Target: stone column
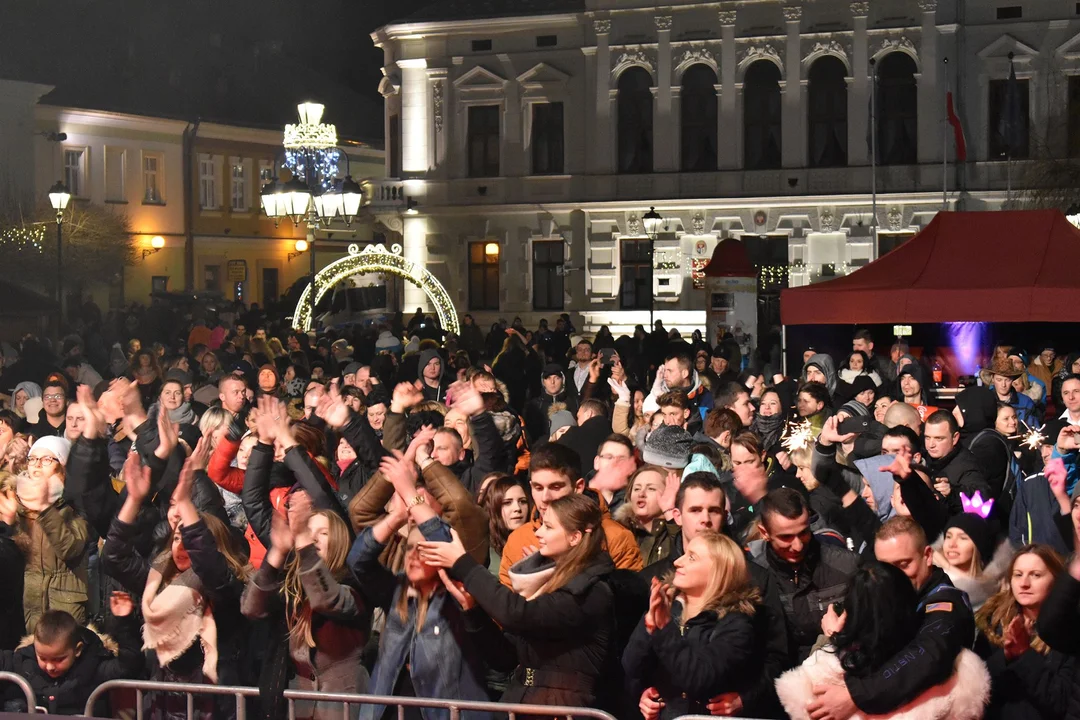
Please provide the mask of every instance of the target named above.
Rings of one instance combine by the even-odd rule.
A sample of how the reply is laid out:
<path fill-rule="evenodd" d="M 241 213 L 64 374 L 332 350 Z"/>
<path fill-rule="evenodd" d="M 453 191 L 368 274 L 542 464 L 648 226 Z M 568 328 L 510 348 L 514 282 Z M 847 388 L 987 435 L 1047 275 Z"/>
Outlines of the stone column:
<path fill-rule="evenodd" d="M 609 44 L 609 35 L 611 28 L 611 20 L 595 20 L 593 26 L 596 36 L 596 54 L 595 58 L 596 70 L 596 109 L 595 126 L 593 130 L 593 167 L 596 174 L 611 174 L 614 170 L 613 162 L 615 138 L 608 132 L 611 126 L 610 75 L 611 68 Z"/>
<path fill-rule="evenodd" d="M 504 109 L 502 114 L 501 143 L 500 151 L 502 176 L 510 178 L 518 178 L 526 173 L 526 164 L 523 151 L 523 124 L 520 86 L 516 79 L 516 71 L 508 54 L 499 54 L 498 56 L 504 76 L 508 78 L 505 84 L 504 97 Z"/>
<path fill-rule="evenodd" d="M 433 139 L 430 166 L 433 170 L 433 177 L 444 178 L 448 177 L 448 159 L 447 154 L 448 146 L 445 128 L 446 124 L 445 120 L 449 115 L 449 100 L 447 88 L 447 68 L 427 68 L 427 74 L 428 80 L 431 86 Z"/>
<path fill-rule="evenodd" d="M 853 16 L 854 26 L 852 56 L 852 82 L 849 89 L 848 102 L 848 151 L 849 165 L 854 166 L 870 165 L 870 158 L 867 140 L 868 135 L 870 82 L 868 65 L 869 53 L 867 28 L 870 3 L 865 0 L 851 3 L 850 8 Z"/>
<path fill-rule="evenodd" d="M 742 133 L 742 122 L 738 112 L 736 80 L 737 62 L 735 34 L 736 13 L 735 9 L 718 12 L 722 36 L 720 66 L 720 106 L 718 116 L 718 149 L 719 153 L 718 169 L 739 169 L 742 163 L 740 138 Z"/>
<path fill-rule="evenodd" d="M 406 177 L 415 177 L 426 173 L 429 168 L 431 128 L 429 118 L 429 86 L 426 69 L 427 63 L 424 58 L 400 60 L 396 63 L 401 70 L 401 124 L 402 146 L 402 170 Z"/>
<path fill-rule="evenodd" d="M 403 226 L 403 254 L 404 258 L 425 267 L 428 259 L 427 240 L 427 227 L 428 219 L 424 216 L 405 216 Z M 404 282 L 404 307 L 409 308 L 423 307 L 426 311 L 432 309 L 430 303 L 424 290 L 410 282 Z"/>
<path fill-rule="evenodd" d="M 938 41 L 938 32 L 936 26 L 936 14 L 937 0 L 919 0 L 919 6 L 922 11 L 921 47 L 919 52 L 921 68 L 918 80 L 918 162 L 923 163 L 941 162 L 943 147 L 941 136 L 943 131 L 944 105 L 944 90 L 938 83 L 939 72 Z"/>
<path fill-rule="evenodd" d="M 803 123 L 801 69 L 801 41 L 800 32 L 802 8 L 798 6 L 783 7 L 783 12 L 786 22 L 785 87 L 782 108 L 782 146 L 783 168 L 800 168 L 806 166 L 805 121 Z"/>
<path fill-rule="evenodd" d="M 670 40 L 672 21 L 671 16 L 656 16 L 655 21 L 658 34 L 658 47 L 654 126 L 653 158 L 654 172 L 667 172 L 677 169 L 678 144 L 671 140 L 675 137 L 672 117 L 671 52 Z"/>

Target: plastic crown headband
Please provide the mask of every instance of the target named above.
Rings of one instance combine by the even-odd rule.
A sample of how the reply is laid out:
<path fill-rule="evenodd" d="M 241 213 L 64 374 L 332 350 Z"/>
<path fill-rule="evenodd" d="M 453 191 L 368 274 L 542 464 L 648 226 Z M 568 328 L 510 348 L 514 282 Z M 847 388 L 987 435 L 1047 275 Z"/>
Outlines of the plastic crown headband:
<path fill-rule="evenodd" d="M 970 498 L 961 491 L 960 495 L 962 503 L 963 512 L 974 514 L 984 519 L 988 517 L 995 502 L 993 498 L 988 499 L 984 501 L 979 490 L 977 490 Z"/>

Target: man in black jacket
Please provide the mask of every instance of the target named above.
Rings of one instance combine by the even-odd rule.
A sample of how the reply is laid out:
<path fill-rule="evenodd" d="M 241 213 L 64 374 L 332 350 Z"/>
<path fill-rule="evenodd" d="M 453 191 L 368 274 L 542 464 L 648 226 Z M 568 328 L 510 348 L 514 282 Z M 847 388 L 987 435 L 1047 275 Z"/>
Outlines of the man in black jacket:
<path fill-rule="evenodd" d="M 578 397 L 572 384 L 567 385 L 563 369 L 559 364 L 549 363 L 542 372 L 541 380 L 543 392 L 527 402 L 523 412 L 526 436 L 530 447 L 535 448 L 548 442 L 550 435 L 550 425 L 549 410 L 554 403 L 564 403 L 568 411 L 576 415 L 578 408 Z"/>
<path fill-rule="evenodd" d="M 761 590 L 763 602 L 755 616 L 755 623 L 763 652 L 763 669 L 754 685 L 739 692 L 726 693 L 711 699 L 708 710 L 715 715 L 743 715 L 759 717 L 782 717 L 774 686 L 775 678 L 793 665 L 788 650 L 787 629 L 779 593 L 768 572 L 747 559 L 752 582 Z M 723 532 L 727 504 L 722 484 L 711 473 L 691 473 L 678 488 L 673 511 L 673 519 L 680 528 L 670 555 L 644 568 L 640 574 L 648 584 L 654 578 L 664 578 L 674 572 L 674 561 L 684 554 L 685 546 L 704 531 Z M 630 690 L 636 696 L 642 689 L 633 685 Z"/>
<path fill-rule="evenodd" d="M 923 438 L 929 460 L 930 478 L 937 492 L 945 498 L 950 514 L 959 514 L 963 509 L 960 495 L 961 491 L 970 498 L 978 490 L 984 499 L 997 496 L 991 491 L 989 483 L 975 456 L 960 445 L 959 426 L 951 412 L 938 410 L 925 419 Z"/>
<path fill-rule="evenodd" d="M 843 601 L 851 577 L 857 571 L 859 556 L 845 548 L 820 542 L 810 529 L 810 508 L 803 494 L 791 488 L 780 488 L 767 494 L 761 504 L 760 512 L 762 535 L 766 542 L 761 544 L 754 558 L 755 563 L 767 570 L 778 586 L 789 627 L 792 653 L 796 662 L 801 662 L 807 658 L 820 633 L 821 620 L 831 602 Z"/>
<path fill-rule="evenodd" d="M 904 572 L 917 590 L 920 627 L 914 638 L 873 673 L 858 677 L 848 674 L 843 685 L 818 686 L 814 688 L 815 701 L 807 708 L 812 717 L 833 720 L 845 720 L 857 711 L 867 715 L 888 714 L 912 700 L 928 689 L 947 680 L 952 674 L 956 658 L 963 649 L 973 646 L 976 631 L 973 615 L 966 594 L 953 586 L 945 572 L 932 564 L 932 552 L 923 529 L 912 518 L 897 516 L 883 524 L 875 539 L 875 553 L 878 560 L 895 566 Z"/>

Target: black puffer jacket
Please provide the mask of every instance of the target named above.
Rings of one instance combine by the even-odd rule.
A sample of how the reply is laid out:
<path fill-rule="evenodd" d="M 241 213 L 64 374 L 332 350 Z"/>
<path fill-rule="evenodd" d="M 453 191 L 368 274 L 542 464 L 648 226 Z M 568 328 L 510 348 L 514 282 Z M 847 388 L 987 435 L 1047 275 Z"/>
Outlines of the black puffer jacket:
<path fill-rule="evenodd" d="M 1050 594 L 1044 602 L 1037 623 L 1037 632 L 1053 650 L 1067 655 L 1075 660 L 1080 653 L 1080 583 L 1067 571 L 1060 574 L 1056 579 Z M 1064 717 L 1068 720 L 1080 720 L 1080 675 L 1074 672 L 1067 708 Z"/>
<path fill-rule="evenodd" d="M 32 638 L 28 638 L 17 650 L 0 652 L 0 670 L 18 674 L 29 682 L 34 692 L 36 705 L 55 715 L 81 715 L 92 692 L 102 683 L 117 679 L 137 679 L 143 668 L 144 658 L 140 650 L 139 623 L 134 615 L 123 618 L 111 617 L 108 628 L 111 635 L 107 643 L 89 628 L 77 629 L 77 641 L 82 647 L 70 670 L 62 677 L 52 678 L 39 667 Z M 12 702 L 24 712 L 26 703 L 21 692 L 13 687 L 7 691 L 5 704 Z M 96 708 L 97 714 L 105 710 L 104 702 L 98 702 Z"/>
<path fill-rule="evenodd" d="M 768 571 L 777 584 L 788 623 L 793 656 L 798 664 L 807 658 L 820 633 L 821 621 L 830 603 L 842 601 L 846 593 L 849 580 L 858 568 L 859 555 L 838 546 L 823 543 L 813 536 L 808 546 L 802 564 L 793 565 L 778 557 L 766 542 L 759 545 L 763 550 L 753 557 L 754 562 Z"/>
<path fill-rule="evenodd" d="M 682 626 L 681 619 L 684 608 L 681 603 L 673 603 L 668 625 L 649 634 L 642 618 L 623 654 L 622 663 L 628 677 L 639 680 L 628 688 L 632 696 L 639 687 L 655 687 L 665 703 L 660 716 L 663 720 L 693 714 L 707 715 L 707 702 L 720 693 L 742 691 L 750 681 L 757 639 L 752 616 L 731 610 L 721 617 L 713 610 L 702 612 Z"/>
<path fill-rule="evenodd" d="M 991 701 L 986 714 L 987 720 L 1049 720 L 1065 717 L 1072 692 L 1076 668 L 1075 658 L 1052 649 L 1045 655 L 1030 648 L 1014 660 L 1006 660 L 1003 649 L 990 644 L 984 635 L 977 639 L 976 650 L 986 663 L 991 676 L 992 686 Z"/>
<path fill-rule="evenodd" d="M 986 476 L 974 455 L 958 444 L 948 455 L 942 458 L 929 460 L 929 475 L 932 483 L 943 477 L 948 480 L 951 490 L 946 500 L 950 515 L 960 514 L 963 510 L 960 492 L 971 498 L 977 490 L 983 498 L 994 497 Z"/>

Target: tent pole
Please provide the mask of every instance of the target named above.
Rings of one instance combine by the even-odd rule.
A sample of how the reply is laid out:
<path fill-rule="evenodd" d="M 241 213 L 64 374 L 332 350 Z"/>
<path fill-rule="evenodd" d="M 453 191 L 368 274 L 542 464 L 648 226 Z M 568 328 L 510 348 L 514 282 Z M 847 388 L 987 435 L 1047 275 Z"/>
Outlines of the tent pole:
<path fill-rule="evenodd" d="M 781 373 L 787 378 L 787 344 L 786 325 L 781 325 Z"/>

